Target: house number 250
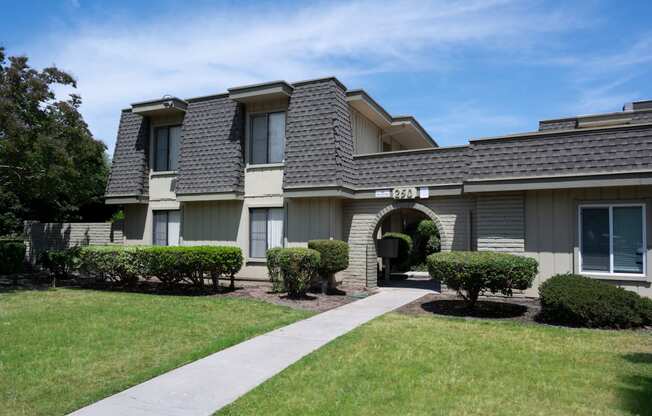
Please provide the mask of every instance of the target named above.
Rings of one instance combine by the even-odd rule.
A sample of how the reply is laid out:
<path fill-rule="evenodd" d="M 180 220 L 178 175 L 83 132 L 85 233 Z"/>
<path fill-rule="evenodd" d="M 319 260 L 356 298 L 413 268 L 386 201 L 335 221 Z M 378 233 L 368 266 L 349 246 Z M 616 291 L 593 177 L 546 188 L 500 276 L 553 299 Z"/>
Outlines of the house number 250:
<path fill-rule="evenodd" d="M 415 199 L 417 195 L 417 191 L 416 188 L 413 188 L 408 187 L 404 188 L 394 188 L 392 191 L 392 195 L 394 199 Z"/>

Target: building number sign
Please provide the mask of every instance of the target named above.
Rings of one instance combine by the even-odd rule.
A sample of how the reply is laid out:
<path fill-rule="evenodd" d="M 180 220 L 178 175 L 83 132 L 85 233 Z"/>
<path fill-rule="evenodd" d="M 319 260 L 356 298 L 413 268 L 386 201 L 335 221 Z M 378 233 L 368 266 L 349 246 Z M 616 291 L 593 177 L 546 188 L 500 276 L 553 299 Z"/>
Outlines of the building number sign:
<path fill-rule="evenodd" d="M 393 188 L 392 193 L 392 197 L 395 199 L 399 199 L 403 200 L 408 199 L 414 199 L 418 196 L 416 187 L 399 187 L 397 188 Z"/>

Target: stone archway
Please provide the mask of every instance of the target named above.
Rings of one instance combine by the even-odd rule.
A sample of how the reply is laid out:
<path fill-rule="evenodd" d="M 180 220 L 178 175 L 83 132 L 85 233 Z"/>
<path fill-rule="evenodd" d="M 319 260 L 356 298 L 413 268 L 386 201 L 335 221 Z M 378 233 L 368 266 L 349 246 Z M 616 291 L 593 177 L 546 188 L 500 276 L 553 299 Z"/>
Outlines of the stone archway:
<path fill-rule="evenodd" d="M 377 266 L 377 258 L 376 241 L 375 236 L 384 219 L 393 212 L 402 209 L 410 209 L 418 211 L 424 214 L 434 222 L 439 232 L 442 247 L 450 247 L 449 239 L 440 220 L 433 210 L 421 203 L 408 201 L 397 201 L 386 206 L 377 213 L 373 221 L 370 222 L 369 228 L 366 234 L 367 245 L 366 252 L 366 287 L 376 287 L 378 281 Z"/>

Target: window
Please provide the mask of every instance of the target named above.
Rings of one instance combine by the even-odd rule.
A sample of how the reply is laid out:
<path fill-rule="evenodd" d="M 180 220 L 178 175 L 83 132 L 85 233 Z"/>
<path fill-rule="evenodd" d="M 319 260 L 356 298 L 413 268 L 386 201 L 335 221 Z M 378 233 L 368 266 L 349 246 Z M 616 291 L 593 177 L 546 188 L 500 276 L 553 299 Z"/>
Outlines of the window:
<path fill-rule="evenodd" d="M 285 139 L 285 112 L 273 112 L 275 113 L 253 114 L 250 118 L 250 155 L 249 159 L 251 164 L 281 163 L 284 159 Z"/>
<path fill-rule="evenodd" d="M 250 250 L 249 257 L 254 258 L 266 258 L 266 251 L 270 248 L 279 247 L 283 247 L 284 215 L 284 210 L 281 208 L 254 208 L 250 210 Z"/>
<path fill-rule="evenodd" d="M 178 159 L 181 140 L 181 126 L 167 126 L 165 127 L 159 127 L 155 129 L 154 146 L 155 151 L 154 170 L 157 171 L 176 171 L 178 168 Z"/>
<path fill-rule="evenodd" d="M 579 207 L 580 257 L 580 271 L 586 273 L 609 274 L 645 274 L 646 237 L 645 232 L 645 206 L 641 204 L 633 205 L 584 205 Z"/>
<path fill-rule="evenodd" d="M 153 211 L 153 244 L 161 246 L 178 246 L 180 238 L 180 211 L 176 210 L 172 211 Z"/>

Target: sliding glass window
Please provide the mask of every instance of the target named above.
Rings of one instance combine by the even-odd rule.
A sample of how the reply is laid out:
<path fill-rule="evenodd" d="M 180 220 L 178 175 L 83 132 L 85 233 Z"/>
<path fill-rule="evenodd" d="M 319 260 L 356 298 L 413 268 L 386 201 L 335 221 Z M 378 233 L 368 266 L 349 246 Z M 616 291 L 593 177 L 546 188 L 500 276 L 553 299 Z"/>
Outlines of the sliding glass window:
<path fill-rule="evenodd" d="M 271 113 L 259 113 L 250 115 L 250 155 L 249 160 L 250 164 L 259 164 L 278 163 L 283 162 L 284 158 L 285 144 L 285 112 L 275 112 Z"/>
<path fill-rule="evenodd" d="M 580 257 L 580 272 L 602 274 L 645 274 L 646 237 L 645 232 L 645 208 L 644 204 L 630 205 L 583 205 L 579 207 Z"/>
<path fill-rule="evenodd" d="M 176 171 L 178 168 L 178 163 L 181 140 L 181 126 L 166 126 L 164 127 L 159 127 L 155 129 L 154 144 L 154 171 Z"/>
<path fill-rule="evenodd" d="M 266 251 L 270 248 L 283 246 L 284 232 L 284 210 L 281 208 L 252 208 L 250 211 L 250 249 L 249 258 L 266 258 Z"/>

